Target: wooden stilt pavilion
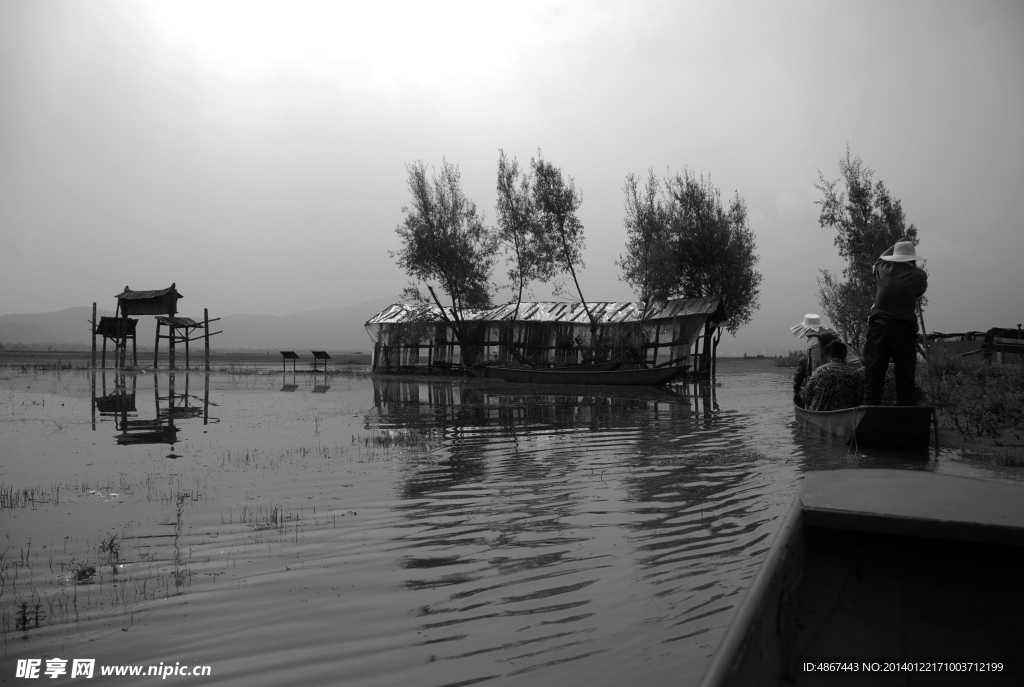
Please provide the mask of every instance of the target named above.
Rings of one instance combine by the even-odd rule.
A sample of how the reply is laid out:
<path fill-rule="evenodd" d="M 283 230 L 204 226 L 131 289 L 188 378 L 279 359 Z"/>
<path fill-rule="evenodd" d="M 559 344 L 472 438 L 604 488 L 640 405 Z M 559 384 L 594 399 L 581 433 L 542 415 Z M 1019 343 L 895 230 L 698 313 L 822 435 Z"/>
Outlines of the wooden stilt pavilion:
<path fill-rule="evenodd" d="M 203 321 L 177 316 L 177 302 L 182 296 L 176 289 L 176 284 L 172 283 L 170 287 L 158 290 L 136 291 L 125 286 L 124 291 L 116 296 L 118 303 L 115 318 L 104 317 L 97 321 L 95 302 L 93 308 L 92 331 L 93 335 L 92 352 L 92 367 L 96 365 L 96 335 L 103 335 L 103 364 L 105 365 L 106 342 L 108 338 L 115 342 L 115 350 L 125 354 L 120 356 L 117 366 L 123 368 L 126 363 L 127 340 L 132 339 L 134 365 L 137 361 L 135 332 L 138 320 L 128 317 L 132 315 L 155 315 L 157 320 L 156 335 L 154 350 L 154 368 L 158 367 L 160 338 L 168 339 L 170 370 L 176 368 L 175 349 L 177 344 L 185 343 L 186 368 L 189 364 L 190 342 L 203 339 L 205 346 L 205 369 L 209 372 L 209 338 L 219 332 L 209 332 L 209 325 L 220 318 L 210 319 L 208 310 L 204 309 Z M 167 334 L 160 333 L 163 327 L 167 328 Z"/>

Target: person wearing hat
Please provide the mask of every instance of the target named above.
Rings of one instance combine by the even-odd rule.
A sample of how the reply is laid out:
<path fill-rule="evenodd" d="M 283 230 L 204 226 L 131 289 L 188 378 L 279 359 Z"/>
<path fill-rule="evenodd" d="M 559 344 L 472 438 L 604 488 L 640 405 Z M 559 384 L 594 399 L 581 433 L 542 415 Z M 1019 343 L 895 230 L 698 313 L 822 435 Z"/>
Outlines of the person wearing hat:
<path fill-rule="evenodd" d="M 927 290 L 927 274 L 916 263 L 924 257 L 916 255 L 915 245 L 910 241 L 900 241 L 885 251 L 873 267 L 876 290 L 874 303 L 870 310 L 864 353 L 865 365 L 865 380 L 864 401 L 865 405 L 878 405 L 881 401 L 888 364 L 892 360 L 895 374 L 897 405 L 913 405 L 917 334 L 918 330 L 916 308 L 919 299 Z"/>
<path fill-rule="evenodd" d="M 798 406 L 805 407 L 802 396 L 805 383 L 812 373 L 827 361 L 824 351 L 828 345 L 834 341 L 839 341 L 837 333 L 829 327 L 821 323 L 820 315 L 810 313 L 805 315 L 803 322 L 790 328 L 791 333 L 798 338 L 807 337 L 807 355 L 798 362 L 797 371 L 794 377 L 794 401 Z M 859 369 L 863 367 L 862 361 L 851 348 L 844 348 L 844 361 L 853 369 Z"/>

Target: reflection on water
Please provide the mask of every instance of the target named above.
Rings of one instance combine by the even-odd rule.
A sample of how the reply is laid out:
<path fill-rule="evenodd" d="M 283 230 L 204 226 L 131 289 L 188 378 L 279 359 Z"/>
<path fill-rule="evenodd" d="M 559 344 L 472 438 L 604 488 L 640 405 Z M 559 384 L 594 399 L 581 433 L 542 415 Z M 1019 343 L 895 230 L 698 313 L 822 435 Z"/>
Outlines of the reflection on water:
<path fill-rule="evenodd" d="M 368 419 L 370 426 L 422 449 L 432 459 L 409 462 L 400 488 L 406 532 L 396 540 L 411 597 L 409 612 L 423 619 L 419 631 L 436 646 L 436 659 L 455 663 L 454 676 L 466 680 L 549 671 L 548 683 L 582 671 L 600 684 L 629 679 L 629 672 L 657 657 L 666 682 L 679 684 L 680 670 L 696 678 L 702 661 L 698 637 L 722 632 L 744 580 L 750 577 L 786 499 L 774 498 L 778 478 L 788 487 L 794 475 L 735 433 L 738 417 L 719 411 L 716 386 L 705 383 L 662 388 L 613 389 L 466 385 L 383 378 L 373 380 L 375 412 Z"/>
<path fill-rule="evenodd" d="M 936 455 L 850 448 L 795 423 L 786 375 L 722 375 L 717 383 L 658 388 L 530 387 L 483 379 L 470 381 L 275 373 L 269 375 L 39 375 L 29 372 L 0 376 L 0 425 L 5 459 L 3 523 L 17 557 L 0 608 L 14 629 L 20 603 L 52 606 L 47 626 L 22 631 L 3 657 L 95 655 L 104 664 L 177 662 L 214 666 L 213 681 L 236 684 L 454 685 L 490 681 L 496 684 L 692 684 L 698 681 L 807 470 L 843 467 L 904 467 L 994 477 L 947 452 Z M 153 445 L 174 444 L 174 462 Z M 92 431 L 109 422 L 114 440 Z M 96 573 L 85 581 L 76 576 L 82 565 Z"/>
<path fill-rule="evenodd" d="M 92 404 L 91 422 L 93 432 L 97 427 L 96 414 L 112 418 L 117 432 L 116 439 L 117 445 L 154 444 L 175 444 L 178 440 L 177 421 L 202 417 L 204 426 L 210 423 L 209 376 L 203 373 L 204 392 L 202 398 L 189 394 L 190 374 L 170 372 L 166 375 L 167 392 L 162 396 L 160 388 L 160 375 L 156 374 L 146 377 L 147 381 L 152 380 L 153 416 L 148 418 L 140 417 L 136 403 L 138 387 L 138 375 L 115 371 L 112 376 L 113 390 L 107 393 L 107 370 L 100 370 L 100 394 L 97 396 L 97 371 L 90 372 Z M 176 382 L 183 385 L 183 391 L 176 391 Z M 212 418 L 216 423 L 220 418 Z"/>

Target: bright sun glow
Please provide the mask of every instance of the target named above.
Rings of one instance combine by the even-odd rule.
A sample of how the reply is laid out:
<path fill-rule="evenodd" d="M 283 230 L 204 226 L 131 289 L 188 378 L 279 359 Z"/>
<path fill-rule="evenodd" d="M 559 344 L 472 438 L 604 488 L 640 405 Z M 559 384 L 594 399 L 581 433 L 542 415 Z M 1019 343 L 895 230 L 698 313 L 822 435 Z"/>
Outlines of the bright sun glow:
<path fill-rule="evenodd" d="M 477 0 L 437 2 L 416 1 L 386 2 L 287 2 L 259 0 L 157 0 L 151 6 L 162 25 L 174 36 L 223 68 L 238 70 L 259 69 L 281 64 L 301 64 L 316 68 L 349 70 L 356 78 L 369 78 L 380 83 L 410 81 L 429 86 L 457 78 L 481 78 L 505 66 L 559 23 L 564 25 L 566 12 L 548 2 L 489 3 Z M 575 18 L 568 24 L 584 28 Z"/>

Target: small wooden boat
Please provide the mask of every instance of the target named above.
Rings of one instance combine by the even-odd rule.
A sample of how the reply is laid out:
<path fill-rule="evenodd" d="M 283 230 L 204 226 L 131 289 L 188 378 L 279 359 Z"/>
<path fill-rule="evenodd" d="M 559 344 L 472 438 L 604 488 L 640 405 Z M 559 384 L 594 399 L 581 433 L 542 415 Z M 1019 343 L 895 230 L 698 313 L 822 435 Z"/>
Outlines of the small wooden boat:
<path fill-rule="evenodd" d="M 565 371 L 574 371 L 578 370 L 591 371 L 609 371 L 618 369 L 624 363 L 621 361 L 606 362 L 587 364 L 578 364 L 570 365 L 554 368 L 536 368 L 541 369 Z M 479 365 L 466 368 L 466 372 L 473 377 L 482 378 L 494 378 L 498 376 L 487 372 L 495 366 L 487 365 Z"/>
<path fill-rule="evenodd" d="M 1024 596 L 1019 577 L 1024 557 L 1024 485 L 905 470 L 838 470 L 809 473 L 702 681 L 702 687 L 826 684 L 1024 684 L 1024 635 L 1021 618 Z"/>
<path fill-rule="evenodd" d="M 797 418 L 853 444 L 878 446 L 928 446 L 932 416 L 934 408 L 930 406 L 862 406 L 832 411 L 812 411 L 793 405 Z"/>
<path fill-rule="evenodd" d="M 665 384 L 688 368 L 688 364 L 669 367 L 629 370 L 602 370 L 558 368 L 550 369 L 511 368 L 494 366 L 487 367 L 488 376 L 515 383 L 572 385 L 618 385 L 645 386 Z"/>

